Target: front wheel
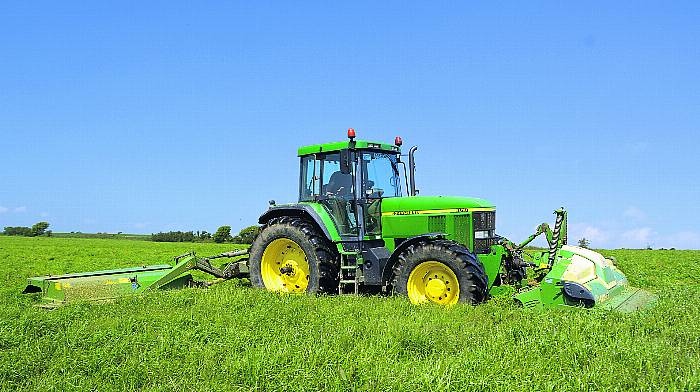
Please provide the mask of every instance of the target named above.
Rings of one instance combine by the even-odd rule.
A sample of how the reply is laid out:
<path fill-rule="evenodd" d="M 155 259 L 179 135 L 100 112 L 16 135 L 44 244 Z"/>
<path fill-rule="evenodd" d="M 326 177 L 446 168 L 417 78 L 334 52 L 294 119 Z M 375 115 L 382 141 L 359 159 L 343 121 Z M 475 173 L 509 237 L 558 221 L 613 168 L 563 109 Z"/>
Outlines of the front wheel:
<path fill-rule="evenodd" d="M 465 302 L 475 304 L 482 302 L 487 298 L 488 279 L 481 263 L 466 247 L 455 242 L 446 240 L 436 240 L 438 241 L 422 242 L 409 246 L 399 257 L 394 269 L 394 291 L 398 294 L 407 296 L 413 304 L 436 303 L 442 305 L 450 305 L 460 302 Z"/>

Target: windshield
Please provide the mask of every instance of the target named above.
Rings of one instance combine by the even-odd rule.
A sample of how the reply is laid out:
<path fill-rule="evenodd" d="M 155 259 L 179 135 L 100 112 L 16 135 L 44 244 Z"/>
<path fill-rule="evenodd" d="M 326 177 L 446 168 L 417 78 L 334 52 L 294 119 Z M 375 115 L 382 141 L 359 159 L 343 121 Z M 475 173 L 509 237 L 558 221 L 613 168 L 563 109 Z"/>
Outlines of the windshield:
<path fill-rule="evenodd" d="M 398 197 L 402 195 L 401 182 L 399 172 L 397 166 L 397 159 L 395 154 L 379 152 L 362 152 L 362 158 L 363 192 L 366 197 L 370 198 L 393 197 Z"/>

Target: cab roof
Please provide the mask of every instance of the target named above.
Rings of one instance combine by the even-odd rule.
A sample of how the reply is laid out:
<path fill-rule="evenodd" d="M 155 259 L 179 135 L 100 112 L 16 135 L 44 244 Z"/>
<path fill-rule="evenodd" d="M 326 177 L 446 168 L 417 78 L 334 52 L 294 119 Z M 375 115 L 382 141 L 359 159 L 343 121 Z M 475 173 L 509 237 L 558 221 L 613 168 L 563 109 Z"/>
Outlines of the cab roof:
<path fill-rule="evenodd" d="M 343 149 L 348 149 L 351 141 L 347 141 L 319 144 L 300 147 L 298 150 L 298 156 L 303 156 L 313 154 L 331 152 L 337 152 Z M 369 149 L 380 150 L 390 152 L 400 152 L 400 147 L 394 145 L 383 143 L 361 140 L 355 140 L 355 149 Z"/>

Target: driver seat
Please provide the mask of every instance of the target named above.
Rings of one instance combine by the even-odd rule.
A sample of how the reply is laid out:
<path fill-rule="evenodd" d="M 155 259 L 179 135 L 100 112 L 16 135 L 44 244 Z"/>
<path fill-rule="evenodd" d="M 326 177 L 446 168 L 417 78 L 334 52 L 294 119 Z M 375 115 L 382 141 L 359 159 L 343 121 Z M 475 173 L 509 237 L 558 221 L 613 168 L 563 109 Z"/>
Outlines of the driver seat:
<path fill-rule="evenodd" d="M 331 176 L 329 182 L 326 187 L 326 192 L 331 193 L 339 197 L 347 198 L 351 196 L 352 188 L 352 175 L 348 173 L 343 173 L 339 171 L 335 171 Z"/>

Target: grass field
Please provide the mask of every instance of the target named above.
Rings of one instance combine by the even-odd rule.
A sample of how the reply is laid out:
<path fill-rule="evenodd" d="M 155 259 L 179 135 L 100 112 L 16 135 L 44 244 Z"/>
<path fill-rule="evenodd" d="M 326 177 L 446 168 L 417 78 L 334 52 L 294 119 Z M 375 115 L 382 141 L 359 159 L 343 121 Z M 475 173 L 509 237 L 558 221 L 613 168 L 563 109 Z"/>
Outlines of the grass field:
<path fill-rule="evenodd" d="M 226 245 L 83 239 L 0 237 L 0 390 L 226 390 L 362 390 L 395 391 L 469 390 L 538 391 L 619 390 L 700 390 L 700 251 L 604 251 L 614 256 L 633 284 L 651 290 L 661 297 L 656 308 L 629 315 L 599 311 L 566 310 L 524 311 L 503 298 L 476 307 L 460 305 L 447 309 L 431 306 L 413 306 L 402 298 L 280 296 L 249 288 L 234 280 L 206 289 L 158 292 L 102 304 L 78 303 L 49 312 L 32 306 L 37 300 L 20 294 L 28 276 L 167 262 L 171 256 L 190 250 L 209 255 L 230 249 Z"/>

